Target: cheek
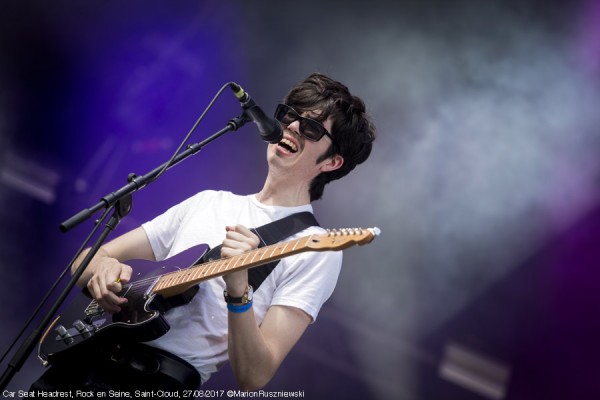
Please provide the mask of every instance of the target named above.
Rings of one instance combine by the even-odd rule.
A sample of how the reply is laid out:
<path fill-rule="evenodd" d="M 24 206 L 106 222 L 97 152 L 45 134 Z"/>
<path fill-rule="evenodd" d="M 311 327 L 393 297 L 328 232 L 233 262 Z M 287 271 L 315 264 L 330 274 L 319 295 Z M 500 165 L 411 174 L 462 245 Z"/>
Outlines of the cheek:
<path fill-rule="evenodd" d="M 324 138 L 319 142 L 319 147 L 318 160 L 322 160 L 326 159 L 331 155 L 330 152 L 332 145 L 330 141 Z"/>

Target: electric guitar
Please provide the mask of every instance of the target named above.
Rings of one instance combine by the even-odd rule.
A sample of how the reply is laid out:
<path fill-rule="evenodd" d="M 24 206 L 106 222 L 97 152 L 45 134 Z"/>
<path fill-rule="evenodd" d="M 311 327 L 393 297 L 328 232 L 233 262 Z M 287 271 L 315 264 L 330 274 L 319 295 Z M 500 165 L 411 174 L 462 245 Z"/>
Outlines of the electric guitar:
<path fill-rule="evenodd" d="M 55 359 L 75 351 L 84 350 L 86 346 L 95 346 L 106 341 L 133 341 L 142 342 L 155 339 L 165 334 L 170 328 L 162 314 L 169 308 L 189 302 L 196 292 L 198 283 L 235 271 L 256 267 L 300 252 L 342 250 L 357 244 L 362 245 L 370 242 L 381 232 L 377 227 L 367 229 L 352 229 L 330 230 L 325 234 L 308 235 L 300 238 L 263 247 L 235 256 L 202 263 L 202 257 L 196 258 L 202 245 L 196 246 L 162 262 L 162 273 L 168 268 L 174 271 L 136 280 L 125 284 L 118 295 L 128 300 L 121 308 L 120 312 L 112 314 L 104 311 L 96 301 L 82 293 L 51 323 L 40 340 L 38 348 L 38 357 L 45 366 Z M 136 263 L 127 262 L 135 268 L 140 265 L 138 259 Z M 156 268 L 156 262 L 142 261 L 142 263 L 151 264 Z M 190 255 L 197 260 L 189 264 Z M 180 265 L 188 266 L 181 269 Z"/>

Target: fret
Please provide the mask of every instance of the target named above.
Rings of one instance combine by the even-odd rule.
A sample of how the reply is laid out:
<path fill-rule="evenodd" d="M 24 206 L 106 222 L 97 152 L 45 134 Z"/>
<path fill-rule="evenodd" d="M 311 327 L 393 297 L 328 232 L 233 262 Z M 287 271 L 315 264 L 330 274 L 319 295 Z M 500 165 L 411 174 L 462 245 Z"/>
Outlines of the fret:
<path fill-rule="evenodd" d="M 184 277 L 184 273 L 180 272 L 179 272 L 175 274 L 174 279 L 174 283 L 176 284 L 181 283 L 181 281 Z"/>
<path fill-rule="evenodd" d="M 259 254 L 260 252 L 260 255 L 259 260 L 262 261 L 265 254 L 264 255 L 264 251 L 265 247 L 263 247 L 262 249 L 261 247 Z"/>
<path fill-rule="evenodd" d="M 191 275 L 189 270 L 183 270 L 181 274 L 181 279 L 184 283 L 190 280 L 190 275 Z"/>
<path fill-rule="evenodd" d="M 215 273 L 214 272 L 220 262 L 223 262 L 221 261 L 212 261 L 208 266 L 208 268 L 206 268 L 206 272 L 204 276 L 210 276 Z"/>
<path fill-rule="evenodd" d="M 285 251 L 288 246 L 290 242 L 285 242 L 283 248 L 281 252 L 281 254 L 285 254 Z"/>
<path fill-rule="evenodd" d="M 244 259 L 242 261 L 242 265 L 248 265 L 247 260 L 249 256 L 250 256 L 252 252 L 248 252 L 241 255 L 244 255 Z"/>
<path fill-rule="evenodd" d="M 241 259 L 241 255 L 239 255 L 231 258 L 233 262 L 231 266 L 228 268 L 228 272 L 229 271 L 235 270 L 236 265 Z"/>
<path fill-rule="evenodd" d="M 228 270 L 228 264 L 230 261 L 230 259 L 224 259 L 216 263 L 214 270 L 213 268 L 213 270 L 218 273 L 219 272 Z"/>
<path fill-rule="evenodd" d="M 205 264 L 199 269 L 201 269 L 200 273 L 200 277 L 205 277 L 208 272 L 209 268 L 211 267 L 213 263 L 211 262 L 207 264 Z"/>
<path fill-rule="evenodd" d="M 312 239 L 312 236 L 307 236 L 306 239 L 306 243 L 304 245 L 306 248 Z"/>
<path fill-rule="evenodd" d="M 236 264 L 239 259 L 239 257 L 232 257 L 228 259 L 228 260 L 226 268 L 226 271 L 232 271 L 235 267 Z"/>
<path fill-rule="evenodd" d="M 277 249 L 277 246 L 275 245 L 271 246 L 274 248 L 272 249 L 270 257 L 274 257 L 274 254 Z"/>
<path fill-rule="evenodd" d="M 258 254 L 259 253 L 258 251 L 254 251 L 253 253 L 252 251 L 253 256 L 251 260 L 250 259 L 250 263 L 253 263 L 254 261 L 254 260 Z"/>
<path fill-rule="evenodd" d="M 210 271 L 214 270 L 215 267 L 217 263 L 216 261 L 213 261 L 205 265 L 204 269 L 203 267 L 203 272 L 202 276 L 205 277 L 210 275 L 213 273 Z"/>
<path fill-rule="evenodd" d="M 300 243 L 300 240 L 296 240 L 293 247 L 292 246 L 292 251 L 294 251 L 299 243 Z"/>

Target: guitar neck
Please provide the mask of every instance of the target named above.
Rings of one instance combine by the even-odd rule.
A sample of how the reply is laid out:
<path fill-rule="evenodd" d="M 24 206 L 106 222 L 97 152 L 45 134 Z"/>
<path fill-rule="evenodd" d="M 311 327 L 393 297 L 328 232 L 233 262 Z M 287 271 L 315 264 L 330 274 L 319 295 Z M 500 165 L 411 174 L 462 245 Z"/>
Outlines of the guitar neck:
<path fill-rule="evenodd" d="M 274 244 L 260 248 L 232 257 L 221 259 L 198 265 L 172 273 L 163 275 L 156 281 L 152 291 L 165 297 L 169 297 L 182 293 L 196 284 L 230 272 L 242 270 L 265 264 L 295 254 L 308 251 L 318 251 L 341 250 L 357 244 L 362 245 L 370 242 L 381 233 L 377 227 L 365 229 L 352 229 L 328 230 L 326 234 L 315 234 L 288 241 Z"/>
<path fill-rule="evenodd" d="M 311 235 L 286 242 L 282 242 L 260 248 L 235 256 L 217 260 L 202 264 L 179 271 L 162 275 L 154 286 L 152 291 L 165 297 L 173 296 L 184 292 L 195 284 L 223 275 L 227 273 L 247 269 L 272 262 L 291 255 L 307 251 L 314 251 L 319 249 L 309 247 L 314 235 Z"/>

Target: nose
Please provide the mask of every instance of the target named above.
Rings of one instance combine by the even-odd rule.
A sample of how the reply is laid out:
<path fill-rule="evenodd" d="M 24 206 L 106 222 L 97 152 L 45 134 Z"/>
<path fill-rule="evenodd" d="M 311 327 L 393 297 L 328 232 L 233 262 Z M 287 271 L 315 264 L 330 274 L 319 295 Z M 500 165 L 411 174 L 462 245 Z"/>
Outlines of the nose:
<path fill-rule="evenodd" d="M 296 120 L 294 121 L 288 125 L 288 129 L 297 135 L 300 135 L 300 124 L 299 120 Z"/>

